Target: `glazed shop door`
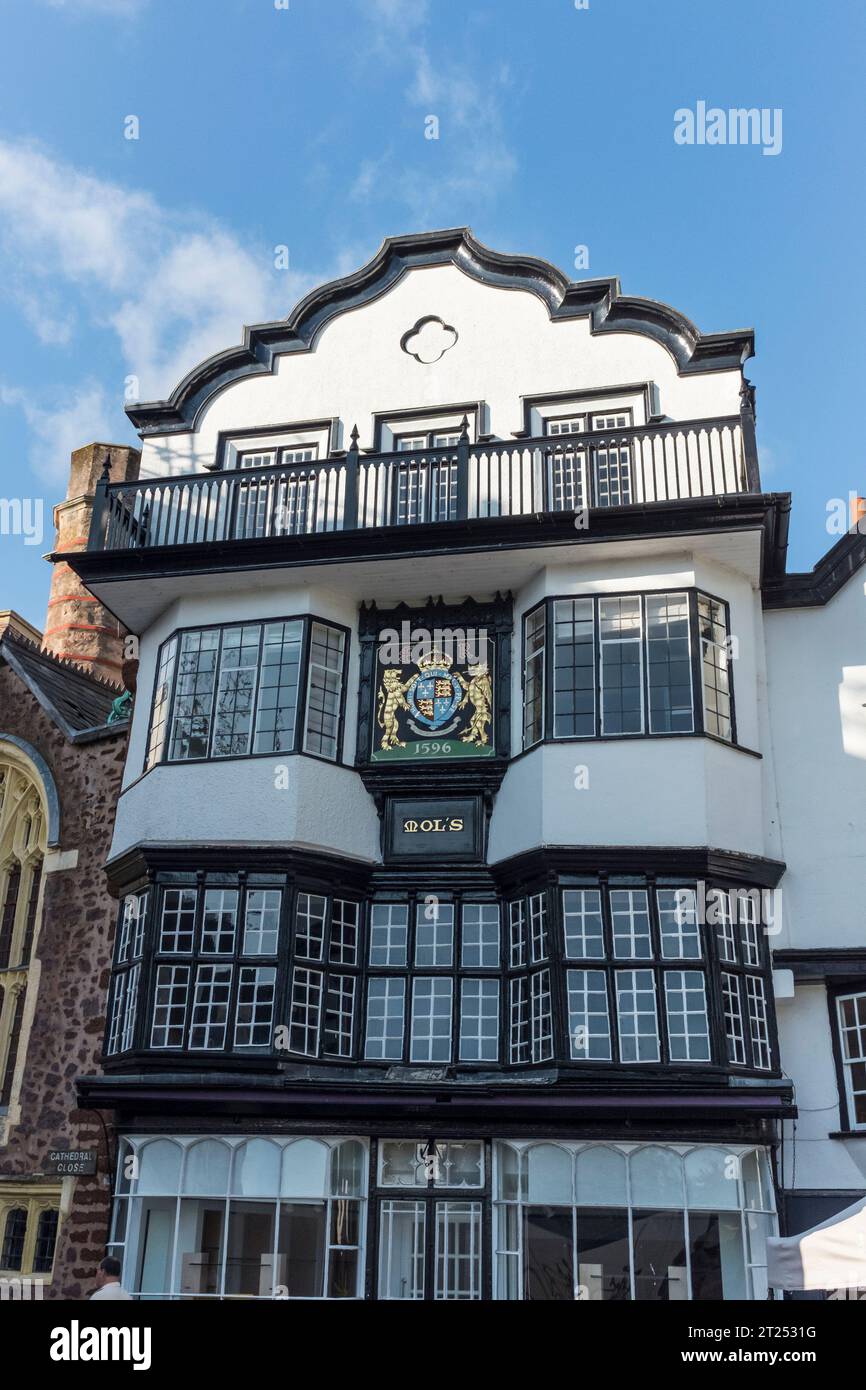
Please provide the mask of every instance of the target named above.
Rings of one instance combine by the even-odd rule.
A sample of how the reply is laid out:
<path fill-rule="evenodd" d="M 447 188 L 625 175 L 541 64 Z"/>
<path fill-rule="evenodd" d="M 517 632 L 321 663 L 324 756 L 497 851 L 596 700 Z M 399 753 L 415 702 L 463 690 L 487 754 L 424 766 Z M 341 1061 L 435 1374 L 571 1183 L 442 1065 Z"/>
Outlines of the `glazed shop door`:
<path fill-rule="evenodd" d="M 376 1289 L 379 1300 L 435 1300 L 472 1301 L 488 1297 L 489 1198 L 485 1176 L 489 1166 L 482 1141 L 384 1141 L 380 1144 L 377 1190 L 377 1250 Z"/>

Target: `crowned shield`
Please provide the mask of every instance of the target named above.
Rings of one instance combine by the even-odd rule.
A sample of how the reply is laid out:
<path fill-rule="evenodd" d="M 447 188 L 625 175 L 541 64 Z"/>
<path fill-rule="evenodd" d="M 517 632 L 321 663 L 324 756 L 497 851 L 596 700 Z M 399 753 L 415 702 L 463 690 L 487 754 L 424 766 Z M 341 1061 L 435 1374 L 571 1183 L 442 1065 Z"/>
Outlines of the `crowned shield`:
<path fill-rule="evenodd" d="M 413 716 L 426 729 L 435 732 L 446 726 L 456 713 L 463 697 L 463 688 L 457 677 L 451 673 L 445 661 L 433 663 L 423 660 L 419 662 L 419 672 L 406 691 L 406 698 Z"/>

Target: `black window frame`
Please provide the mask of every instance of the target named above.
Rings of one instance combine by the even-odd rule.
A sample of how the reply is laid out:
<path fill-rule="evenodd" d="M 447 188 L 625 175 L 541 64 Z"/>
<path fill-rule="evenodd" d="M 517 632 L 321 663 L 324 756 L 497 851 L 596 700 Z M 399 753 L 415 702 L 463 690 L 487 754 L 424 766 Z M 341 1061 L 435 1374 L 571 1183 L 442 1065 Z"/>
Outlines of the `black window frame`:
<path fill-rule="evenodd" d="M 733 669 L 730 676 L 731 739 L 707 729 L 702 653 L 699 623 L 699 599 L 705 598 L 720 605 L 724 611 L 727 637 L 731 636 L 730 603 L 707 590 L 693 585 L 666 585 L 660 588 L 549 595 L 532 604 L 522 615 L 520 660 L 521 680 L 521 750 L 518 757 L 546 743 L 602 742 L 617 739 L 665 739 L 706 737 L 731 747 L 741 747 L 738 740 Z M 651 730 L 647 619 L 647 600 L 658 596 L 684 594 L 688 603 L 689 659 L 691 684 L 692 728 L 688 730 Z M 639 599 L 641 626 L 641 729 L 630 732 L 603 733 L 601 657 L 600 604 L 606 599 Z M 556 695 L 556 603 L 590 600 L 593 605 L 594 734 L 556 734 Z M 541 736 L 530 742 L 526 741 L 527 636 L 529 620 L 544 610 L 544 644 Z"/>
<path fill-rule="evenodd" d="M 154 686 L 147 729 L 143 776 L 158 766 L 187 766 L 208 763 L 224 763 L 255 758 L 279 759 L 294 756 L 306 756 L 334 765 L 342 765 L 347 704 L 347 692 L 352 630 L 344 624 L 309 613 L 237 620 L 218 624 L 202 624 L 176 629 L 160 643 L 156 656 Z M 255 730 L 262 665 L 264 634 L 267 627 L 287 623 L 302 623 L 295 722 L 291 748 L 254 752 Z M 250 732 L 250 747 L 246 752 L 215 755 L 213 751 L 214 716 L 225 630 L 245 628 L 259 628 L 257 677 Z M 214 671 L 214 688 L 208 737 L 208 755 L 186 758 L 170 757 L 174 726 L 182 641 L 186 635 L 200 632 L 215 632 L 219 634 Z M 343 655 L 334 757 L 306 748 L 309 687 L 314 628 L 319 626 L 341 633 L 343 640 Z M 155 717 L 160 704 L 161 674 L 167 662 L 166 656 L 172 643 L 176 645 L 170 661 L 169 687 L 164 699 L 165 711 L 160 723 L 163 731 L 158 756 L 151 758 Z"/>
<path fill-rule="evenodd" d="M 778 1048 L 768 936 L 757 905 L 759 962 L 743 946 L 743 932 L 737 928 L 731 961 L 719 949 L 719 926 L 710 909 L 716 894 L 760 894 L 764 891 L 672 873 L 568 872 L 565 868 L 506 891 L 467 881 L 437 893 L 422 887 L 389 890 L 347 885 L 303 872 L 158 872 L 150 888 L 140 961 L 123 952 L 119 932 L 110 999 L 114 999 L 119 982 L 140 966 L 138 1001 L 129 1048 L 109 1054 L 113 1010 L 108 1010 L 103 1061 L 108 1071 L 146 1060 L 183 1058 L 193 1065 L 251 1066 L 273 1071 L 282 1060 L 386 1068 L 408 1066 L 505 1073 L 536 1068 L 632 1074 L 636 1071 L 778 1075 Z M 658 1058 L 623 1060 L 616 988 L 620 971 L 650 971 L 655 986 Z M 708 1058 L 672 1057 L 666 976 L 682 971 L 702 974 L 709 1040 Z M 587 970 L 604 974 L 610 1057 L 577 1056 L 572 1047 L 568 972 Z M 448 979 L 451 992 L 451 1024 L 448 1056 L 421 1058 L 412 1054 L 412 1003 L 416 979 Z M 220 1046 L 190 1047 L 195 987 L 199 965 L 232 967 L 225 1033 Z M 461 1057 L 464 985 L 469 979 L 498 982 L 496 1057 Z M 236 1044 L 239 994 L 245 968 L 275 969 L 271 1043 Z M 369 986 L 372 980 L 399 980 L 403 998 L 400 1044 L 388 1057 L 367 1054 Z M 165 966 L 185 972 L 181 1041 L 152 1044 L 158 971 Z M 219 954 L 202 951 L 207 894 L 216 888 L 239 892 L 233 950 Z M 416 965 L 420 916 L 431 902 L 454 910 L 452 946 L 448 963 L 429 964 L 429 952 Z M 492 907 L 498 916 L 499 936 L 495 965 L 491 945 L 484 965 L 463 964 L 464 907 Z M 370 964 L 373 908 L 398 907 L 407 916 L 406 947 L 391 964 Z M 565 894 L 586 889 L 599 896 L 601 939 L 591 932 L 594 954 L 579 955 L 577 933 L 566 936 Z M 251 893 L 280 893 L 278 938 L 265 937 L 266 952 L 246 951 L 244 927 Z M 161 949 L 161 922 L 167 895 L 180 891 L 195 893 L 193 932 L 181 951 Z M 311 972 L 322 986 L 313 1042 L 291 1032 L 304 1021 L 292 1015 L 293 984 L 298 971 Z M 612 891 L 645 893 L 647 931 L 619 937 L 620 955 L 615 954 Z M 764 1065 L 750 1038 L 747 979 L 760 979 L 767 1012 L 766 1043 L 770 1065 Z M 725 975 L 735 980 L 744 1028 L 744 1057 L 729 1057 L 723 989 Z M 671 903 L 658 895 L 681 891 L 694 895 L 697 929 L 671 929 Z M 305 894 L 322 901 L 323 933 L 298 931 Z M 525 1047 L 512 1051 L 512 994 L 525 1001 Z M 345 920 L 347 952 L 334 933 L 341 901 L 353 905 Z M 512 912 L 523 924 L 524 950 L 512 955 Z M 338 1006 L 348 1003 L 344 979 L 353 979 L 351 1030 Z M 546 932 L 538 930 L 543 911 Z"/>

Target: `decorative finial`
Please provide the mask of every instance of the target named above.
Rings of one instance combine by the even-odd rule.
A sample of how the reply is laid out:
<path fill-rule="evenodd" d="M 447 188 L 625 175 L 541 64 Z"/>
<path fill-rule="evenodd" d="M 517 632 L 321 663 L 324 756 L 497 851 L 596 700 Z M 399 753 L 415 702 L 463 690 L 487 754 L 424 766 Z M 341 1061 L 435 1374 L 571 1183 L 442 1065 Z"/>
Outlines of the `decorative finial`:
<path fill-rule="evenodd" d="M 356 423 L 352 429 L 350 437 L 352 442 L 353 446 L 357 447 L 357 443 L 359 438 L 359 431 Z"/>
<path fill-rule="evenodd" d="M 465 413 L 461 423 L 461 434 L 460 436 L 461 442 L 468 441 L 469 420 Z"/>
<path fill-rule="evenodd" d="M 111 451 L 107 449 L 103 463 L 103 467 L 100 481 L 109 482 L 111 477 Z"/>

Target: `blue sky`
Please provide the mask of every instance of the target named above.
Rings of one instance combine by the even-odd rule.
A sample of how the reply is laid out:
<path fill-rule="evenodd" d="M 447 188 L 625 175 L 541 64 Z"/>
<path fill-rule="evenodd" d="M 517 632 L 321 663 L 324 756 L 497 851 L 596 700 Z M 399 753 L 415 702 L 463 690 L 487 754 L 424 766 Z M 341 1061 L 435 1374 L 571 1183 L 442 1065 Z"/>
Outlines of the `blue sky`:
<path fill-rule="evenodd" d="M 841 1 L 590 0 L 586 11 L 565 0 L 331 0 L 166 0 L 0 0 L 3 59 L 0 98 L 0 495 L 45 498 L 46 534 L 42 546 L 0 534 L 0 602 L 42 625 L 50 571 L 39 555 L 52 546 L 50 506 L 63 496 L 69 450 L 94 438 L 135 442 L 122 408 L 125 380 L 135 374 L 143 400 L 167 394 L 185 370 L 210 352 L 239 340 L 242 323 L 284 316 L 310 286 L 364 263 L 388 233 L 467 223 L 490 246 L 543 256 L 577 277 L 618 274 L 626 291 L 670 302 L 708 332 L 754 325 L 758 352 L 748 371 L 758 388 L 758 427 L 766 489 L 794 492 L 790 567 L 808 569 L 836 538 L 826 530 L 827 500 L 866 486 L 862 456 L 849 424 L 864 381 L 863 156 L 866 7 Z M 680 146 L 673 140 L 675 110 L 707 105 L 783 109 L 783 151 L 773 158 L 754 146 Z M 274 269 L 274 246 L 289 246 L 289 271 Z M 589 246 L 589 270 L 574 270 L 574 247 Z M 440 140 L 423 138 L 428 114 L 440 117 Z M 138 117 L 139 139 L 124 139 L 125 117 Z"/>

